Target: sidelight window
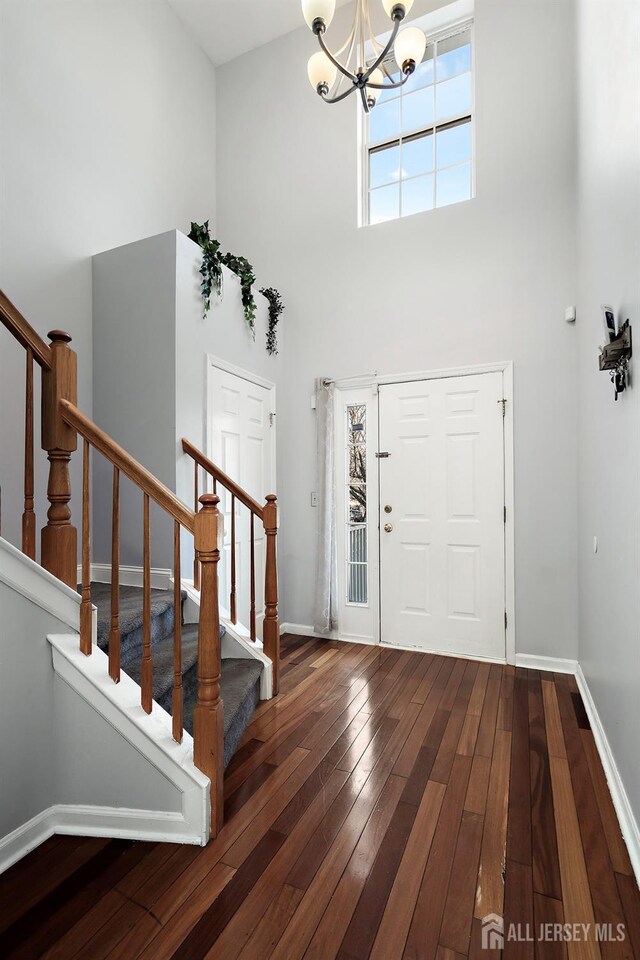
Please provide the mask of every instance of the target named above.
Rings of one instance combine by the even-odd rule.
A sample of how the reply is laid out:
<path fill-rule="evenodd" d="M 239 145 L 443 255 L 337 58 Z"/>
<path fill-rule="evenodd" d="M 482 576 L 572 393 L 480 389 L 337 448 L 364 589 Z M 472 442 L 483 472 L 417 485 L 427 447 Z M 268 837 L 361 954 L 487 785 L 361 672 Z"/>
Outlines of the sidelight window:
<path fill-rule="evenodd" d="M 367 408 L 366 404 L 348 404 L 346 408 L 346 454 L 345 458 L 346 472 L 345 480 L 346 518 L 346 595 L 348 604 L 366 604 L 368 600 L 367 511 L 367 432 L 366 428 Z"/>

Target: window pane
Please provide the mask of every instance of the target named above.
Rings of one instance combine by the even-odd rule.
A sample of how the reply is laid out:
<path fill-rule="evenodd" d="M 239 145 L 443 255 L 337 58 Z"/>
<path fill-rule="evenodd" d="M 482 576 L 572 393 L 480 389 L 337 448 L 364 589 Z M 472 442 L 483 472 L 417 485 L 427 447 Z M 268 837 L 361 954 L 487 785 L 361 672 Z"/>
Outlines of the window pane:
<path fill-rule="evenodd" d="M 380 188 L 371 191 L 369 195 L 370 199 L 370 215 L 369 219 L 372 224 L 399 217 L 399 184 L 394 185 Z"/>
<path fill-rule="evenodd" d="M 386 103 L 377 104 L 369 116 L 369 128 L 370 142 L 374 143 L 395 138 L 399 135 L 400 123 L 400 100 L 397 98 Z"/>
<path fill-rule="evenodd" d="M 433 144 L 433 135 L 428 135 L 417 139 L 403 142 L 402 149 L 402 173 L 403 177 L 411 177 L 431 171 L 434 167 Z"/>
<path fill-rule="evenodd" d="M 402 91 L 405 93 L 413 91 L 433 83 L 434 79 L 434 73 L 433 46 L 428 46 L 425 53 L 425 56 L 422 62 L 416 69 L 404 86 Z M 401 75 L 398 75 L 398 79 L 402 79 Z"/>
<path fill-rule="evenodd" d="M 354 484 L 349 487 L 349 516 L 348 521 L 350 524 L 357 523 L 364 523 L 366 519 L 367 503 L 366 486 L 362 485 Z"/>
<path fill-rule="evenodd" d="M 400 150 L 399 146 L 394 146 L 383 150 L 380 150 L 370 153 L 370 187 L 373 188 L 398 180 L 400 173 Z"/>
<path fill-rule="evenodd" d="M 366 441 L 366 405 L 363 404 L 347 405 L 347 423 L 348 439 L 350 443 L 364 444 Z"/>
<path fill-rule="evenodd" d="M 471 160 L 471 123 L 467 122 L 441 131 L 436 132 L 436 152 L 438 169 Z"/>
<path fill-rule="evenodd" d="M 471 112 L 471 74 L 467 73 L 460 76 L 436 85 L 436 117 L 438 121 Z"/>
<path fill-rule="evenodd" d="M 362 483 L 366 482 L 366 446 L 363 444 L 354 444 L 349 446 L 349 481 L 352 483 Z"/>
<path fill-rule="evenodd" d="M 367 564 L 348 564 L 348 585 L 347 598 L 349 603 L 367 603 Z"/>
<path fill-rule="evenodd" d="M 433 208 L 433 183 L 434 177 L 432 173 L 431 175 L 426 176 L 404 181 L 402 185 L 402 215 L 406 216 Z"/>
<path fill-rule="evenodd" d="M 380 91 L 376 109 L 378 109 L 379 105 L 394 98 L 400 97 L 401 88 L 391 88 L 386 91 Z M 393 72 L 398 70 L 394 60 L 393 63 L 387 62 L 387 68 L 391 77 L 391 80 L 385 75 L 384 83 L 397 82 L 402 79 L 400 72 Z"/>
<path fill-rule="evenodd" d="M 438 207 L 466 200 L 471 197 L 471 168 L 469 163 L 437 173 L 436 198 L 436 203 Z"/>
<path fill-rule="evenodd" d="M 471 56 L 470 31 L 465 31 L 464 33 L 440 42 L 438 46 L 438 53 L 436 69 L 436 79 L 441 81 L 471 70 Z"/>
<path fill-rule="evenodd" d="M 366 526 L 353 524 L 349 529 L 348 546 L 348 560 L 352 562 L 367 562 L 367 547 Z"/>
<path fill-rule="evenodd" d="M 431 86 L 402 97 L 402 129 L 404 133 L 416 130 L 431 125 L 433 121 L 433 87 Z"/>

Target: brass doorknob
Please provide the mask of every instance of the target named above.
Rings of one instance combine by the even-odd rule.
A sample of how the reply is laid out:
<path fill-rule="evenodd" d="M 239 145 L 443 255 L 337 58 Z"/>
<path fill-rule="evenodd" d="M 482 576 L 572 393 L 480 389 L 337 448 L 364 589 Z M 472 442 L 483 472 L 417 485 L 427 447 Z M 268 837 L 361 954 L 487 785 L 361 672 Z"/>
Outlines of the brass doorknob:
<path fill-rule="evenodd" d="M 393 529 L 393 525 L 390 523 L 385 523 L 384 528 L 385 532 L 390 533 Z"/>

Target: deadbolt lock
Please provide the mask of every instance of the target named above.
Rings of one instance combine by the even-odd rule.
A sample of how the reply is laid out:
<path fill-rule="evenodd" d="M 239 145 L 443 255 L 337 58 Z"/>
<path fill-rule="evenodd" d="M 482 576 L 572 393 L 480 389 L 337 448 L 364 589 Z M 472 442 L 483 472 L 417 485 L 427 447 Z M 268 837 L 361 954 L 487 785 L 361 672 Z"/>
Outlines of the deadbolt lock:
<path fill-rule="evenodd" d="M 390 533 L 393 529 L 393 525 L 390 523 L 385 523 L 384 528 L 385 532 Z"/>
<path fill-rule="evenodd" d="M 384 512 L 388 514 L 392 512 L 392 506 L 389 504 L 388 504 L 384 506 Z"/>

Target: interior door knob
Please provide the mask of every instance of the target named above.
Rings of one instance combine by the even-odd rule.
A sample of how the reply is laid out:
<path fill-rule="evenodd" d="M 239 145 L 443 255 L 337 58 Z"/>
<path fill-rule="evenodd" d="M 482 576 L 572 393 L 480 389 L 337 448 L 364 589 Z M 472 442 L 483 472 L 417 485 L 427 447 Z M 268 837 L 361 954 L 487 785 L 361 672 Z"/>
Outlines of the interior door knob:
<path fill-rule="evenodd" d="M 384 528 L 385 532 L 390 533 L 393 529 L 393 525 L 390 523 L 385 523 Z"/>

